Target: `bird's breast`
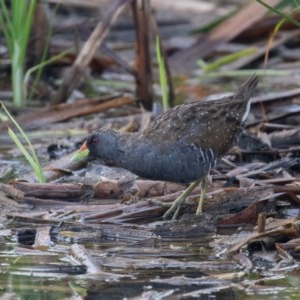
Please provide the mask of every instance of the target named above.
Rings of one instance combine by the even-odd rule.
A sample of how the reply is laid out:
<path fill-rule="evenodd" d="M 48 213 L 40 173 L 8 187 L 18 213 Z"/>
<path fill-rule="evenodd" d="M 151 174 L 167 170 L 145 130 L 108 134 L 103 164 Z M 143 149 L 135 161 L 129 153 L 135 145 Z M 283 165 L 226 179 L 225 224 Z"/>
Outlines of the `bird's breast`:
<path fill-rule="evenodd" d="M 217 160 L 217 155 L 213 149 L 201 149 L 193 145 L 186 145 L 178 142 L 170 144 L 167 142 L 163 142 L 158 145 L 144 143 L 136 148 L 135 152 L 127 155 L 126 165 L 122 165 L 132 172 L 146 179 L 169 181 L 184 183 L 189 183 L 197 179 L 200 179 L 206 176 L 215 165 Z"/>

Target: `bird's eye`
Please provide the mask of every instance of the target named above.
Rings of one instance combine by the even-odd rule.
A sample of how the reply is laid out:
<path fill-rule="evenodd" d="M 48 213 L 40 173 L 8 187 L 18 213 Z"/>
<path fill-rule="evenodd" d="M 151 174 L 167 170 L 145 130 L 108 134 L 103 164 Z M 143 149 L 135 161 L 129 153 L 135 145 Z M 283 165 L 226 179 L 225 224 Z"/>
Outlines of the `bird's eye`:
<path fill-rule="evenodd" d="M 93 137 L 91 141 L 92 144 L 95 145 L 96 145 L 98 141 L 96 137 Z"/>

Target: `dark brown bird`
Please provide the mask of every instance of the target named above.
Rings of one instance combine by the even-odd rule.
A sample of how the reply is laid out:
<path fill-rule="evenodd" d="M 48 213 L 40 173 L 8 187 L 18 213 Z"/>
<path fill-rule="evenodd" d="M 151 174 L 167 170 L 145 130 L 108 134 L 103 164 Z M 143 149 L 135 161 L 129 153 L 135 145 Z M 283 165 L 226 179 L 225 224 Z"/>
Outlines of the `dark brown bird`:
<path fill-rule="evenodd" d="M 104 163 L 110 163 L 128 170 L 146 179 L 169 181 L 181 183 L 192 183 L 182 195 L 174 201 L 172 207 L 164 214 L 164 218 L 173 213 L 175 218 L 182 204 L 194 188 L 201 182 L 201 195 L 199 204 L 196 214 L 201 214 L 207 183 L 207 176 L 212 168 L 214 168 L 222 156 L 226 154 L 235 143 L 243 129 L 250 109 L 250 99 L 258 83 L 257 75 L 253 75 L 245 82 L 236 95 L 219 99 L 214 101 L 197 101 L 177 106 L 158 116 L 147 128 L 143 133 L 122 133 L 108 129 L 102 129 L 91 134 L 80 149 L 79 153 L 75 154 L 72 160 L 76 160 L 87 155 L 101 159 Z"/>

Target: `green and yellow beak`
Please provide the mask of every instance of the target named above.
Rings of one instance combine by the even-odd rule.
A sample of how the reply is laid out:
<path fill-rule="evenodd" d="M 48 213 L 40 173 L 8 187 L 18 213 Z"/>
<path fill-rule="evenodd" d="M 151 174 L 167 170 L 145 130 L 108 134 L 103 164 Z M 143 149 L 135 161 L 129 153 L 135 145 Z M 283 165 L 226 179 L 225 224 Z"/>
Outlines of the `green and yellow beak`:
<path fill-rule="evenodd" d="M 74 162 L 84 159 L 82 158 L 86 158 L 89 154 L 89 149 L 88 149 L 85 141 L 84 143 L 80 148 L 79 150 L 75 152 L 75 154 L 71 157 L 70 162 Z"/>

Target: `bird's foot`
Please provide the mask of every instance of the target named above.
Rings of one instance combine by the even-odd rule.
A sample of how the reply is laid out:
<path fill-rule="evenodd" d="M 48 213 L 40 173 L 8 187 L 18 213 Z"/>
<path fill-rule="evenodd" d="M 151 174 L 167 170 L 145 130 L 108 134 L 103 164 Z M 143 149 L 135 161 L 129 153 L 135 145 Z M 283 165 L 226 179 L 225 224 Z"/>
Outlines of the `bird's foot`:
<path fill-rule="evenodd" d="M 170 214 L 171 215 L 174 211 L 174 214 L 172 218 L 173 219 L 175 220 L 179 214 L 180 208 L 185 200 L 184 198 L 181 204 L 176 203 L 176 202 L 178 198 L 172 203 L 167 203 L 159 201 L 153 200 L 149 200 L 151 203 L 165 207 L 169 209 L 164 213 L 163 218 L 164 220 L 168 218 Z"/>
<path fill-rule="evenodd" d="M 200 203 L 196 214 L 199 215 L 202 213 L 202 206 L 206 188 L 205 187 L 205 180 L 204 180 L 197 180 L 192 183 L 189 186 L 172 204 L 153 200 L 151 200 L 152 203 L 160 205 L 164 207 L 169 207 L 169 208 L 165 213 L 163 216 L 164 220 L 168 218 L 172 213 L 173 215 L 172 219 L 174 220 L 178 217 L 180 210 L 181 207 L 184 203 L 186 199 L 199 183 L 201 181 L 202 181 L 202 187 L 204 187 L 203 192 L 201 190 L 201 195 L 202 195 Z"/>
<path fill-rule="evenodd" d="M 185 198 L 181 199 L 179 200 L 181 201 L 176 201 L 180 198 L 177 198 L 173 203 L 169 209 L 164 213 L 163 218 L 165 221 L 173 212 L 173 216 L 172 219 L 175 220 L 176 220 L 180 211 L 181 206 L 182 206 L 185 201 Z"/>
<path fill-rule="evenodd" d="M 201 191 L 198 207 L 196 213 L 196 215 L 202 215 L 203 211 L 203 207 L 204 201 L 205 196 L 208 182 L 208 178 L 207 177 L 203 179 L 201 183 Z"/>
<path fill-rule="evenodd" d="M 149 202 L 153 204 L 159 205 L 163 207 L 170 208 L 172 205 L 172 203 L 166 203 L 164 202 L 151 199 L 148 199 Z"/>
<path fill-rule="evenodd" d="M 167 210 L 163 216 L 163 219 L 167 219 L 173 212 L 173 216 L 172 218 L 173 220 L 177 219 L 181 207 L 184 203 L 186 199 L 199 183 L 201 181 L 199 180 L 195 181 L 194 181 L 173 203 L 171 207 Z"/>

